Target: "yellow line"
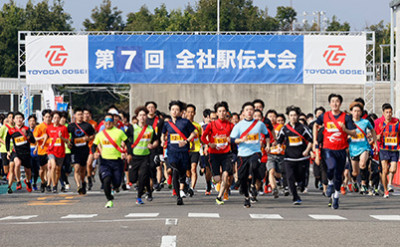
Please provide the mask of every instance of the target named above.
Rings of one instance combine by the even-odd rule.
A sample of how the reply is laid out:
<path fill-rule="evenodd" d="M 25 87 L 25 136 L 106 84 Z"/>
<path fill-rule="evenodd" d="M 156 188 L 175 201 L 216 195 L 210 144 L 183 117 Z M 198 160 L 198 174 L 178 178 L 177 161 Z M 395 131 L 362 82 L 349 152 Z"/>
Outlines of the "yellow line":
<path fill-rule="evenodd" d="M 34 203 L 29 203 L 27 204 L 31 206 L 35 206 L 50 205 L 67 205 L 72 203 L 61 203 L 57 202 L 53 203 L 46 203 L 36 202 L 32 202 Z"/>

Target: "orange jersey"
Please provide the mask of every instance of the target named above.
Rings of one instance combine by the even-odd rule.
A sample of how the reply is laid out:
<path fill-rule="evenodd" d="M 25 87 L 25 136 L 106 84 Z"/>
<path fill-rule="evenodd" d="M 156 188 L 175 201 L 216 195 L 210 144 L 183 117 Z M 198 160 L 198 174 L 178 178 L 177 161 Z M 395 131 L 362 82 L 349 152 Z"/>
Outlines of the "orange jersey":
<path fill-rule="evenodd" d="M 33 133 L 36 139 L 37 138 L 43 137 L 44 133 L 45 135 L 47 131 L 47 124 L 43 123 L 42 123 L 37 126 L 36 127 Z M 37 143 L 38 147 L 38 155 L 46 155 L 47 153 L 47 149 L 50 143 L 50 138 L 48 138 L 45 144 L 42 149 L 43 141 L 44 141 L 43 139 L 38 141 Z"/>
<path fill-rule="evenodd" d="M 97 130 L 98 125 L 96 121 L 92 120 L 88 121 L 89 125 L 90 123 L 94 129 Z M 88 143 L 90 150 L 91 152 L 91 148 L 93 144 L 94 140 L 94 139 Z"/>
<path fill-rule="evenodd" d="M 281 145 L 282 150 L 283 151 L 279 152 L 278 147 L 276 144 L 275 146 L 271 146 L 270 153 L 270 154 L 279 155 L 284 155 L 285 153 L 284 148 L 285 150 L 285 146 L 283 145 Z M 283 127 L 285 125 L 279 124 L 278 124 L 274 126 L 275 136 L 277 137 L 279 132 Z"/>

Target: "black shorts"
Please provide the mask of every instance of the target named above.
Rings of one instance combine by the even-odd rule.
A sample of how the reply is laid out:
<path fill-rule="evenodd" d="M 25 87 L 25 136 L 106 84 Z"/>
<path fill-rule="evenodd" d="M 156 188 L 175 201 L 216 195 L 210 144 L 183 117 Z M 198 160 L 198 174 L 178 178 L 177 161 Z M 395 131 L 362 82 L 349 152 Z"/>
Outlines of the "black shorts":
<path fill-rule="evenodd" d="M 255 153 L 251 155 L 244 157 L 239 156 L 238 159 L 238 163 L 237 167 L 239 180 L 241 181 L 245 181 L 247 180 L 249 175 L 253 175 L 251 176 L 256 179 L 260 179 L 260 180 L 264 178 L 265 174 L 260 174 L 261 158 L 261 153 Z"/>
<path fill-rule="evenodd" d="M 15 162 L 14 160 L 17 158 L 21 160 L 21 165 L 25 167 L 26 168 L 30 169 L 32 166 L 31 162 L 31 158 L 30 154 L 23 154 L 25 155 L 14 153 L 16 152 L 12 152 L 11 155 L 10 160 L 11 162 Z"/>
<path fill-rule="evenodd" d="M 379 155 L 381 161 L 387 161 L 391 163 L 392 162 L 398 162 L 399 158 L 399 151 L 395 150 L 397 151 L 380 150 Z"/>
<path fill-rule="evenodd" d="M 215 176 L 220 176 L 221 174 L 221 169 L 222 171 L 223 172 L 227 171 L 229 175 L 233 175 L 233 171 L 231 159 L 232 158 L 230 154 L 228 153 L 224 153 L 226 154 L 210 154 L 209 157 L 209 162 L 211 166 L 212 175 Z"/>
<path fill-rule="evenodd" d="M 83 167 L 86 167 L 89 154 L 89 152 L 85 153 L 79 153 L 71 154 L 71 164 L 73 165 L 78 164 Z"/>
<path fill-rule="evenodd" d="M 39 162 L 41 167 L 47 165 L 48 161 L 48 159 L 47 155 L 41 155 L 37 156 L 39 157 Z"/>
<path fill-rule="evenodd" d="M 71 154 L 66 154 L 63 162 L 63 168 L 65 173 L 69 173 L 68 174 L 72 172 L 71 163 Z"/>
<path fill-rule="evenodd" d="M 196 163 L 197 165 L 200 159 L 200 153 L 198 152 L 189 152 L 189 156 L 190 164 Z"/>
<path fill-rule="evenodd" d="M 1 158 L 3 166 L 9 166 L 10 161 L 9 160 L 7 157 L 7 153 L 1 153 Z"/>

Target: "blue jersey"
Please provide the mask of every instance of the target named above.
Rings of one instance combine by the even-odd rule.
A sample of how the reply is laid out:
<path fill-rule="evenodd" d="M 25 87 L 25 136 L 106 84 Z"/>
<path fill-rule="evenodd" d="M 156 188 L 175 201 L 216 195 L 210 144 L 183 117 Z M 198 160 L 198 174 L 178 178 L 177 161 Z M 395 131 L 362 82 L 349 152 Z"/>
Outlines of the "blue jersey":
<path fill-rule="evenodd" d="M 189 150 L 189 144 L 188 144 L 183 147 L 179 147 L 179 142 L 185 140 L 170 126 L 169 122 L 165 122 L 163 128 L 162 133 L 165 134 L 168 132 L 168 143 L 167 148 L 168 152 L 188 152 Z M 192 132 L 194 132 L 195 128 L 194 126 L 189 120 L 179 117 L 178 119 L 177 117 L 175 124 L 177 128 L 181 131 L 186 138 L 188 138 Z"/>
<path fill-rule="evenodd" d="M 356 129 L 356 137 L 351 137 L 349 140 L 349 147 L 350 157 L 354 157 L 359 155 L 366 151 L 370 151 L 370 146 L 367 140 L 367 139 L 361 131 L 357 128 Z M 367 133 L 367 129 L 371 130 L 374 128 L 373 127 L 369 121 L 365 119 L 361 119 L 357 122 L 355 122 L 356 125 L 364 131 L 364 133 Z"/>
<path fill-rule="evenodd" d="M 265 138 L 269 138 L 269 134 L 265 124 L 259 120 L 258 122 L 251 130 L 247 135 L 247 141 L 239 144 L 238 147 L 238 156 L 245 157 L 250 156 L 256 153 L 261 153 L 261 134 L 265 134 Z M 241 138 L 240 137 L 251 125 L 255 120 L 247 121 L 249 120 L 241 120 L 238 124 L 234 126 L 230 136 L 233 139 Z"/>

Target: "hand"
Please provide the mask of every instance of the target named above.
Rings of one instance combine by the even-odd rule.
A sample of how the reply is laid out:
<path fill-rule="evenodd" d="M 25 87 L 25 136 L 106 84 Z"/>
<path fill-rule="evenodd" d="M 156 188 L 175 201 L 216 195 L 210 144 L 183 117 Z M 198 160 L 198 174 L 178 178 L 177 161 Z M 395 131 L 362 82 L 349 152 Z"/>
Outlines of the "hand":
<path fill-rule="evenodd" d="M 239 143 L 242 143 L 247 141 L 248 140 L 247 136 L 244 137 L 239 139 Z"/>
<path fill-rule="evenodd" d="M 148 149 L 153 149 L 154 147 L 154 145 L 150 143 L 147 145 Z"/>
<path fill-rule="evenodd" d="M 179 141 L 179 145 L 178 143 L 179 147 L 185 147 L 187 145 L 187 141 Z"/>
<path fill-rule="evenodd" d="M 7 152 L 7 159 L 10 160 L 10 152 Z"/>
<path fill-rule="evenodd" d="M 37 145 L 33 151 L 33 154 L 36 155 L 38 151 Z"/>
<path fill-rule="evenodd" d="M 310 151 L 305 150 L 302 154 L 304 157 L 308 156 L 309 152 Z"/>
<path fill-rule="evenodd" d="M 62 137 L 62 132 L 60 130 L 58 133 L 58 137 Z"/>
<path fill-rule="evenodd" d="M 269 144 L 267 144 L 266 148 L 265 146 L 265 150 L 268 154 L 270 152 L 271 148 Z"/>
<path fill-rule="evenodd" d="M 26 134 L 26 129 L 22 129 L 21 131 L 25 136 Z"/>
<path fill-rule="evenodd" d="M 73 146 L 71 142 L 68 144 L 68 148 L 71 149 Z"/>
<path fill-rule="evenodd" d="M 121 158 L 124 159 L 126 158 L 126 153 L 121 153 Z"/>
<path fill-rule="evenodd" d="M 274 146 L 278 145 L 277 142 L 278 141 L 274 141 L 271 145 Z"/>
<path fill-rule="evenodd" d="M 84 136 L 83 139 L 86 143 L 89 139 L 89 137 L 88 136 Z"/>
<path fill-rule="evenodd" d="M 339 125 L 345 132 L 346 128 L 346 127 L 344 123 L 340 122 L 339 121 Z"/>
<path fill-rule="evenodd" d="M 130 163 L 133 157 L 131 157 L 133 156 L 129 154 L 129 156 L 128 154 L 126 158 L 128 163 Z"/>
<path fill-rule="evenodd" d="M 216 149 L 217 147 L 218 146 L 214 143 L 209 143 L 208 146 L 213 149 Z"/>
<path fill-rule="evenodd" d="M 310 154 L 311 159 L 315 159 L 315 153 L 311 151 Z"/>

